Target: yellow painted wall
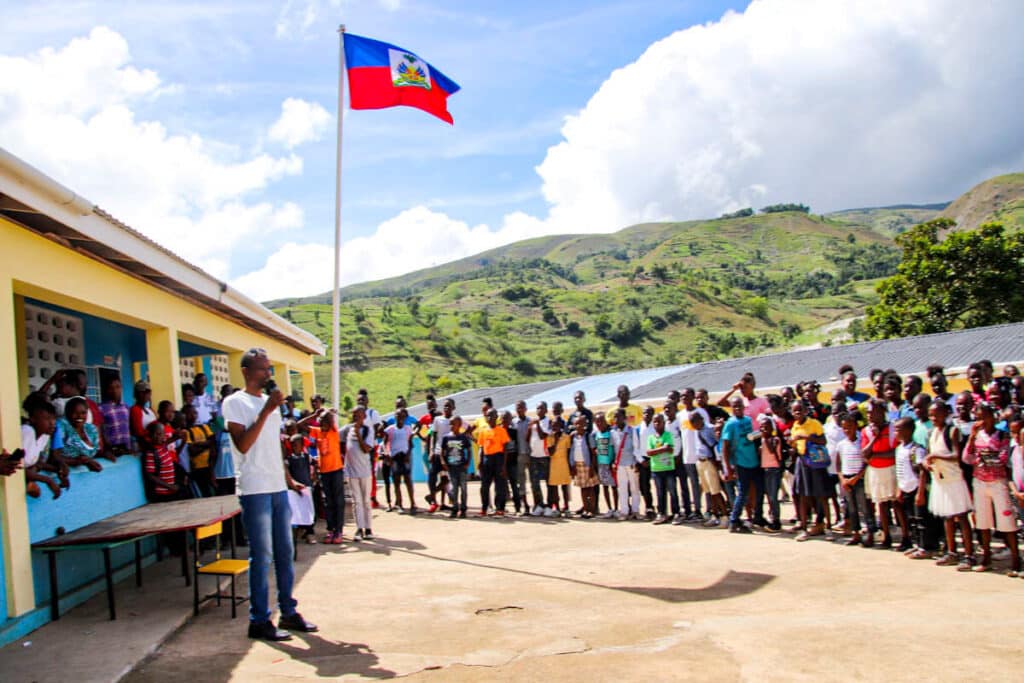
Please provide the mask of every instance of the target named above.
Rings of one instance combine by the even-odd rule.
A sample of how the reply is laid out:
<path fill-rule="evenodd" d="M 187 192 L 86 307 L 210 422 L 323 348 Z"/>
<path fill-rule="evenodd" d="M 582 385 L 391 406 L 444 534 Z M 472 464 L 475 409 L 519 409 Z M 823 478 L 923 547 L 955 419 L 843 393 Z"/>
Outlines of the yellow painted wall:
<path fill-rule="evenodd" d="M 254 346 L 265 348 L 274 365 L 283 369 L 287 381 L 287 368 L 312 375 L 313 355 L 266 336 L 43 237 L 0 217 L 0 412 L 0 445 L 9 450 L 20 447 L 20 403 L 27 386 L 27 370 L 18 361 L 24 357 L 23 300 L 25 296 L 146 330 L 154 402 L 165 399 L 181 402 L 177 341 L 181 339 L 223 350 L 230 356 L 232 383 L 243 384 L 237 365 L 244 350 Z M 35 608 L 28 521 L 22 475 L 0 478 L 0 521 L 3 525 L 5 571 L 9 616 L 17 616 Z"/>

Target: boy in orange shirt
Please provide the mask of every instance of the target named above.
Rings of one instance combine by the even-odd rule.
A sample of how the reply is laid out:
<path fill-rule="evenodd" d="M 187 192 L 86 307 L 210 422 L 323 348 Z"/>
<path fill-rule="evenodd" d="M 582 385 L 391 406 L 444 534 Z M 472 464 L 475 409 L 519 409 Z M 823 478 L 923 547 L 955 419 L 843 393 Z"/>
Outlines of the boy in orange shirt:
<path fill-rule="evenodd" d="M 309 428 L 310 436 L 316 440 L 321 484 L 324 494 L 327 532 L 323 542 L 329 544 L 341 544 L 344 521 L 344 460 L 342 455 L 339 432 L 336 425 L 336 413 L 321 409 L 301 422 L 312 419 L 313 425 Z M 316 425 L 315 417 L 319 417 L 319 426 Z"/>
<path fill-rule="evenodd" d="M 504 447 L 510 440 L 508 432 L 505 428 L 497 424 L 498 412 L 492 408 L 486 413 L 486 426 L 474 430 L 473 436 L 481 448 L 482 454 L 480 465 L 481 483 L 481 510 L 478 516 L 486 516 L 490 503 L 490 487 L 493 481 L 495 487 L 495 516 L 503 516 L 507 492 L 507 474 L 504 453 Z"/>

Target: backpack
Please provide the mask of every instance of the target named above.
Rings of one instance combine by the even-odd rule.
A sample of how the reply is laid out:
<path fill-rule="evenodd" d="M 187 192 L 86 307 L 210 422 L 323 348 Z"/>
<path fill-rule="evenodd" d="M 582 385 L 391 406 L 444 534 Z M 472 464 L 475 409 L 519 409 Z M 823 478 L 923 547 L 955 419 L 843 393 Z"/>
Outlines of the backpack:
<path fill-rule="evenodd" d="M 811 469 L 827 469 L 831 462 L 831 457 L 828 452 L 827 447 L 807 441 L 805 444 L 805 454 L 801 456 L 803 463 Z"/>

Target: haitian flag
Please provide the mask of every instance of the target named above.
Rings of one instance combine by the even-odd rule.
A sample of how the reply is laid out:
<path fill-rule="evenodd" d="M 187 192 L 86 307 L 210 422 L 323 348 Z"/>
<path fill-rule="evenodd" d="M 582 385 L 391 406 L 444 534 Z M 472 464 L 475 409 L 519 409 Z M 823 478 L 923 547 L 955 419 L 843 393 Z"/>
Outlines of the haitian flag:
<path fill-rule="evenodd" d="M 447 97 L 461 89 L 458 85 L 410 51 L 387 43 L 349 34 L 344 34 L 344 51 L 349 83 L 350 105 L 353 110 L 386 108 L 396 106 L 407 106 L 419 108 L 453 125 L 453 120 L 447 109 Z"/>

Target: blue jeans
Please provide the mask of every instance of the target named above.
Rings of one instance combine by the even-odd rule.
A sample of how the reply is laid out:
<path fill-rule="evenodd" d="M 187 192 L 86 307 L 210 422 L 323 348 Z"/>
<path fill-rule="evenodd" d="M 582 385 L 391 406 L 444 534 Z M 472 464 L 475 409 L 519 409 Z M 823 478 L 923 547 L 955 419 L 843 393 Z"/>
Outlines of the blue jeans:
<path fill-rule="evenodd" d="M 673 469 L 666 471 L 653 471 L 652 475 L 655 484 L 657 496 L 657 506 L 658 514 L 664 516 L 669 511 L 667 496 L 671 501 L 671 512 L 673 516 L 679 514 L 680 509 L 678 496 L 676 488 L 676 473 Z"/>
<path fill-rule="evenodd" d="M 760 508 L 761 484 L 761 471 L 759 467 L 749 468 L 736 465 L 735 469 L 737 474 L 738 484 L 736 496 L 729 519 L 731 525 L 738 524 L 743 510 L 747 501 L 752 486 L 755 491 L 755 508 Z M 760 509 L 755 509 L 755 521 L 761 517 Z"/>
<path fill-rule="evenodd" d="M 249 580 L 250 622 L 255 623 L 270 621 L 268 575 L 273 560 L 278 592 L 278 603 L 282 616 L 295 615 L 297 602 L 292 596 L 294 578 L 291 512 L 286 490 L 280 492 L 239 496 L 242 520 L 249 540 Z"/>
<path fill-rule="evenodd" d="M 782 478 L 782 467 L 763 468 L 764 480 L 764 494 L 767 498 L 772 523 L 777 525 L 781 523 L 779 494 Z"/>

